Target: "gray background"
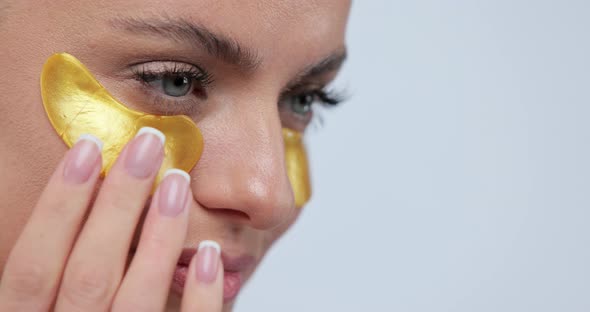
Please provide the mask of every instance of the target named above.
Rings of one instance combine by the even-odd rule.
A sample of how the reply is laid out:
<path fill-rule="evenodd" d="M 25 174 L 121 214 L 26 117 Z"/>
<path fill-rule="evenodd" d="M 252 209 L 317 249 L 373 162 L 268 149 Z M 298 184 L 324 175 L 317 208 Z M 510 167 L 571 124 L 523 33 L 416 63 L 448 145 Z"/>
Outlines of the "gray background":
<path fill-rule="evenodd" d="M 590 191 L 589 105 L 590 95 L 590 1 L 538 0 L 393 1 L 355 0 L 349 27 L 350 60 L 335 86 L 347 87 L 353 98 L 337 110 L 324 114 L 326 121 L 323 128 L 311 131 L 309 140 L 316 195 L 295 227 L 272 250 L 238 301 L 238 311 L 590 311 Z"/>

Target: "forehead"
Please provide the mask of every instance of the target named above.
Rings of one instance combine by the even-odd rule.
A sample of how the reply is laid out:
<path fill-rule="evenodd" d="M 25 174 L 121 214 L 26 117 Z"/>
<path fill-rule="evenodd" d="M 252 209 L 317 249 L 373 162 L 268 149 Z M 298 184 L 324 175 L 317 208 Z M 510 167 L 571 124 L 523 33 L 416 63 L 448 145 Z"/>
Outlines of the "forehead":
<path fill-rule="evenodd" d="M 233 1 L 205 0 L 177 0 L 173 1 L 141 0 L 71 1 L 67 3 L 78 12 L 84 12 L 88 18 L 96 17 L 102 23 L 114 18 L 153 18 L 164 17 L 169 20 L 182 19 L 198 23 L 238 41 L 247 48 L 255 50 L 265 63 L 290 62 L 296 58 L 305 62 L 320 58 L 344 46 L 344 37 L 350 2 L 346 0 L 326 0 L 322 1 L 310 0 L 237 0 Z"/>

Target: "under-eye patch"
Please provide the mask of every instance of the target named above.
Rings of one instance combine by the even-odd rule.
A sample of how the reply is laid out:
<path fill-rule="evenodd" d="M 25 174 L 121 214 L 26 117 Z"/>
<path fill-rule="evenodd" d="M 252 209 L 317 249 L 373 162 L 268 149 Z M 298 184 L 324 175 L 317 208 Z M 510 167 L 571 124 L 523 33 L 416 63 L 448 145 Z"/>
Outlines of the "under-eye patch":
<path fill-rule="evenodd" d="M 188 172 L 196 165 L 203 151 L 203 138 L 201 132 L 192 120 L 185 116 L 160 116 L 152 115 L 130 109 L 118 101 L 97 81 L 86 67 L 73 56 L 66 53 L 61 53 L 50 56 L 44 65 L 41 77 L 41 91 L 45 110 L 51 123 L 59 135 L 70 148 L 81 134 L 90 133 L 102 140 L 104 147 L 102 152 L 103 162 L 102 176 L 107 174 L 126 143 L 131 139 L 141 127 L 147 126 L 155 128 L 164 133 L 167 139 L 164 148 L 165 156 L 156 180 L 160 180 L 167 169 L 178 168 Z"/>
<path fill-rule="evenodd" d="M 288 176 L 292 186 L 294 194 L 296 206 L 301 207 L 308 201 L 311 196 L 311 187 L 310 183 L 307 156 L 301 133 L 290 129 L 284 128 L 283 131 L 283 135 L 285 147 L 285 157 Z"/>

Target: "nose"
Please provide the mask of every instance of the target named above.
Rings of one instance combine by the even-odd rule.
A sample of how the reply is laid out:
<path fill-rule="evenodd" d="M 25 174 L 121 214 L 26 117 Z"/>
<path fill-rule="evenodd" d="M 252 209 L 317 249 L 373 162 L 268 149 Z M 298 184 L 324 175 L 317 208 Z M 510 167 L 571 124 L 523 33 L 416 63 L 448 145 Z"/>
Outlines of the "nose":
<path fill-rule="evenodd" d="M 254 228 L 263 230 L 277 227 L 289 220 L 294 215 L 295 207 L 293 194 L 286 170 L 281 124 L 278 111 L 274 104 L 273 108 L 262 108 L 251 106 L 245 110 L 234 106 L 205 119 L 199 123 L 205 142 L 205 147 L 200 161 L 192 173 L 193 178 L 193 193 L 198 203 L 210 212 L 223 216 L 229 216 Z"/>

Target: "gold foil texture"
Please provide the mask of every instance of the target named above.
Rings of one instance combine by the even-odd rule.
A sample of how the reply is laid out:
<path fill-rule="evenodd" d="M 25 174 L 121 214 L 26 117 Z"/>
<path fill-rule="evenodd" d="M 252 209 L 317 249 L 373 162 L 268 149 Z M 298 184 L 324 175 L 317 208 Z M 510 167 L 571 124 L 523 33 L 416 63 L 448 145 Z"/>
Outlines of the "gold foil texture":
<path fill-rule="evenodd" d="M 296 207 L 301 207 L 311 198 L 311 186 L 310 182 L 307 155 L 302 138 L 303 134 L 299 132 L 285 128 L 283 130 L 283 135 L 285 147 L 285 157 L 288 176 L 292 186 L 294 194 Z"/>
<path fill-rule="evenodd" d="M 177 168 L 189 172 L 197 163 L 202 153 L 203 147 L 203 139 L 200 131 L 192 120 L 185 116 L 157 116 L 148 114 L 130 109 L 118 101 L 98 82 L 84 65 L 74 57 L 66 53 L 61 53 L 50 56 L 44 65 L 41 77 L 41 91 L 45 110 L 51 123 L 59 135 L 70 148 L 81 134 L 89 133 L 100 139 L 104 144 L 102 155 L 103 159 L 103 176 L 107 174 L 126 143 L 135 136 L 136 132 L 142 127 L 148 126 L 158 129 L 166 135 L 166 142 L 164 147 L 165 157 L 157 177 L 156 182 L 160 181 L 166 169 Z"/>

